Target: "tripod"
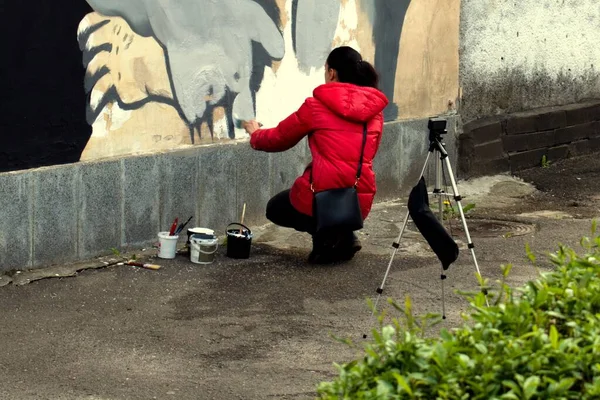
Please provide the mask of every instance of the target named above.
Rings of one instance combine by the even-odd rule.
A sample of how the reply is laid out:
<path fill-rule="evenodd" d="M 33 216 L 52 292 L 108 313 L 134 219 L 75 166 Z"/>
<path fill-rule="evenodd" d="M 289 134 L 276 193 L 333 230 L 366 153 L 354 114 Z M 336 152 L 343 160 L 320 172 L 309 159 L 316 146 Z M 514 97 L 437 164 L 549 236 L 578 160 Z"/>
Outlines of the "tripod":
<path fill-rule="evenodd" d="M 449 196 L 442 188 L 443 171 L 445 166 L 449 174 L 452 186 L 454 198 L 457 204 L 466 237 L 478 278 L 481 279 L 481 275 L 474 248 L 464 214 L 463 208 L 461 202 L 462 198 L 459 193 L 449 157 L 444 144 L 442 135 L 447 133 L 446 126 L 447 120 L 439 118 L 434 118 L 429 120 L 428 126 L 429 132 L 429 150 L 422 170 L 419 179 L 423 177 L 430 159 L 433 156 L 435 160 L 435 183 L 433 194 L 438 197 L 439 215 L 439 222 L 443 224 L 443 197 Z M 373 313 L 374 314 L 382 294 L 395 256 L 400 246 L 400 242 L 407 226 L 410 215 L 408 210 L 397 240 L 392 245 L 393 249 L 391 258 L 381 284 L 376 291 L 378 294 Z M 444 282 L 447 278 L 443 265 L 441 271 L 441 279 L 442 301 L 443 312 L 442 317 L 446 319 L 445 300 L 445 291 Z M 486 289 L 482 287 L 482 291 L 486 297 L 486 304 L 489 306 Z"/>

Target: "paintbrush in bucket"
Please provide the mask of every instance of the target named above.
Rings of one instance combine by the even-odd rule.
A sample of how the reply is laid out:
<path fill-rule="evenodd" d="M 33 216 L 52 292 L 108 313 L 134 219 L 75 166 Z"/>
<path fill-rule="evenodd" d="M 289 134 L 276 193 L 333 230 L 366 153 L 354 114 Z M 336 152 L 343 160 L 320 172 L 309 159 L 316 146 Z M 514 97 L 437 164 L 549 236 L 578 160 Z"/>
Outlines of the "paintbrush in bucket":
<path fill-rule="evenodd" d="M 175 235 L 178 235 L 183 229 L 189 223 L 193 217 L 192 215 L 185 223 L 181 223 L 177 229 L 176 228 Z"/>
<path fill-rule="evenodd" d="M 241 220 L 240 224 L 243 225 L 246 211 L 246 203 L 244 203 L 242 213 Z M 242 234 L 243 235 L 245 230 L 243 226 L 240 229 L 240 234 Z"/>

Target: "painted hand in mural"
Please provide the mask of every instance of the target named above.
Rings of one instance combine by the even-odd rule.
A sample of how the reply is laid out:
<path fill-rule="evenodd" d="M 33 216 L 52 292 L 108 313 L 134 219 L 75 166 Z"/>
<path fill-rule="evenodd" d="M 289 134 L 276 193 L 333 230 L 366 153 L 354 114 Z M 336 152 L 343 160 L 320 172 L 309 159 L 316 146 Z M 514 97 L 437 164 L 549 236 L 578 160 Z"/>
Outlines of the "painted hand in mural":
<path fill-rule="evenodd" d="M 97 13 L 90 13 L 81 22 L 78 31 L 78 39 L 87 71 L 85 81 L 86 90 L 90 95 L 88 122 L 92 124 L 107 103 L 117 101 L 123 109 L 137 108 L 147 101 L 157 101 L 173 104 L 173 97 L 162 49 L 155 40 L 137 35 L 131 29 L 125 20 L 119 17 L 104 17 Z"/>
<path fill-rule="evenodd" d="M 119 16 L 125 19 L 138 35 L 154 37 L 164 48 L 174 101 L 191 128 L 212 116 L 211 108 L 218 105 L 225 107 L 227 113 L 230 136 L 233 132 L 234 117 L 249 121 L 255 117 L 253 93 L 250 84 L 254 66 L 252 42 L 259 43 L 264 49 L 269 60 L 280 59 L 285 55 L 283 37 L 276 24 L 259 4 L 251 0 L 222 0 L 218 1 L 202 0 L 139 0 L 133 1 L 111 0 L 87 0 L 97 12 L 107 16 Z M 102 61 L 92 64 L 93 71 L 104 72 L 111 67 L 102 68 Z M 120 67 L 124 66 L 116 52 L 116 46 L 112 42 L 113 56 Z M 120 75 L 116 72 L 110 77 L 113 82 Z M 103 45 L 99 51 L 105 51 L 109 46 Z M 162 89 L 160 93 L 166 97 L 167 93 Z M 136 76 L 140 73 L 131 67 Z M 145 88 L 143 82 L 137 87 Z"/>

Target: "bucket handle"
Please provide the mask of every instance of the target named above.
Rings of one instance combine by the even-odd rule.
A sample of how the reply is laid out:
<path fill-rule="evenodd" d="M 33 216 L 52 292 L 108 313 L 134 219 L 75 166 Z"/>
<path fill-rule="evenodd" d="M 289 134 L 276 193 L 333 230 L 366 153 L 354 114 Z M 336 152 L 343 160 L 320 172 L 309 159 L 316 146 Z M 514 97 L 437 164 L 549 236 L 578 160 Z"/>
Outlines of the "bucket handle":
<path fill-rule="evenodd" d="M 218 249 L 218 242 L 217 242 L 214 250 L 209 252 L 205 251 L 202 250 L 201 246 L 199 246 L 200 248 L 198 249 L 199 253 L 208 254 L 206 255 L 211 255 L 216 253 Z"/>
<path fill-rule="evenodd" d="M 226 234 L 229 229 L 229 227 L 234 226 L 239 226 L 245 228 L 250 234 L 251 232 L 251 230 L 246 226 L 242 224 L 238 223 L 231 223 L 227 226 L 226 230 Z"/>
<path fill-rule="evenodd" d="M 202 245 L 198 243 L 192 241 L 191 243 L 191 247 L 195 250 L 196 250 L 200 253 L 207 254 L 215 254 L 218 249 L 219 245 L 217 240 L 215 240 L 215 250 L 213 251 L 207 252 L 202 250 Z"/>

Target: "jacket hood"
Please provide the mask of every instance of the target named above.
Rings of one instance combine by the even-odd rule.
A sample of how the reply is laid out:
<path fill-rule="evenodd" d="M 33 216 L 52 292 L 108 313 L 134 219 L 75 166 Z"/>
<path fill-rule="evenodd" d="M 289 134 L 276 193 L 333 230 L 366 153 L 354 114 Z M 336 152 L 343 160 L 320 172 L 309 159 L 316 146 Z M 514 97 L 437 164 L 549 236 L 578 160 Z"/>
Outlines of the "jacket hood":
<path fill-rule="evenodd" d="M 382 112 L 389 102 L 386 96 L 380 90 L 369 87 L 364 87 L 346 83 L 333 82 L 321 85 L 314 90 L 313 96 L 336 114 L 348 120 L 360 122 L 365 122 L 370 120 L 378 114 Z"/>

